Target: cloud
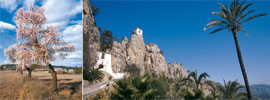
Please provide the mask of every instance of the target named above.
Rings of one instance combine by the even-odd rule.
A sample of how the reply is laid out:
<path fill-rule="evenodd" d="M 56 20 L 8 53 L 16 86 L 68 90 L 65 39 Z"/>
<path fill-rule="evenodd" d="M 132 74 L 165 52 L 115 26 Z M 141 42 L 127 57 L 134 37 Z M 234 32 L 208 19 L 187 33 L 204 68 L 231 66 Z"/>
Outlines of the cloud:
<path fill-rule="evenodd" d="M 67 43 L 75 45 L 75 52 L 70 53 L 67 57 L 66 55 L 66 59 L 62 60 L 59 60 L 52 64 L 60 65 L 71 66 L 81 66 L 82 64 L 82 54 L 83 56 L 82 50 L 83 46 L 82 48 L 82 25 L 81 23 L 77 23 L 77 24 L 66 27 L 61 33 L 61 34 L 63 38 Z M 80 21 L 82 21 L 81 19 Z"/>
<path fill-rule="evenodd" d="M 66 27 L 70 20 L 72 18 L 77 14 L 81 13 L 82 11 L 82 0 L 78 1 L 72 0 L 45 0 L 42 7 L 46 8 L 45 9 L 45 14 L 48 20 L 47 26 L 48 25 L 53 25 L 57 27 L 57 28 L 64 29 L 64 27 Z"/>
<path fill-rule="evenodd" d="M 20 0 L 0 0 L 0 7 L 4 9 L 5 9 L 11 13 L 12 12 L 17 8 L 18 4 L 19 2 L 20 4 Z"/>
<path fill-rule="evenodd" d="M 13 30 L 17 28 L 13 25 L 8 23 L 6 23 L 2 21 L 0 21 L 0 30 L 3 29 Z"/>
<path fill-rule="evenodd" d="M 82 50 L 78 50 L 72 53 L 65 58 L 69 59 L 81 59 L 82 57 Z"/>
<path fill-rule="evenodd" d="M 36 0 L 26 0 L 23 2 L 23 6 L 27 9 L 29 9 L 33 4 L 34 6 L 35 1 Z"/>
<path fill-rule="evenodd" d="M 80 24 L 75 24 L 77 25 L 73 25 L 68 27 L 62 32 L 63 34 L 63 36 L 66 42 L 71 43 L 75 43 L 82 42 L 82 25 Z"/>

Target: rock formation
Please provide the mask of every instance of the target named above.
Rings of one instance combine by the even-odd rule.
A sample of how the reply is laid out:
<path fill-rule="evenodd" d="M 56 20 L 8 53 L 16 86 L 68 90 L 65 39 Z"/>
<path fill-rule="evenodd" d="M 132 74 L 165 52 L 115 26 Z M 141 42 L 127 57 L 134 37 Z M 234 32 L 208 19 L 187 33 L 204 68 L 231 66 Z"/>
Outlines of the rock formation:
<path fill-rule="evenodd" d="M 130 39 L 127 45 L 127 64 L 130 65 L 135 64 L 141 71 L 140 75 L 144 75 L 145 70 L 144 65 L 144 59 L 146 51 L 144 41 L 142 35 L 134 34 L 133 34 Z"/>
<path fill-rule="evenodd" d="M 167 64 L 168 72 L 168 74 L 167 74 L 169 78 L 173 78 L 173 79 L 181 77 L 187 77 L 188 76 L 187 69 L 182 66 L 182 64 L 179 64 L 175 62 L 173 63 L 171 63 Z"/>
<path fill-rule="evenodd" d="M 153 73 L 154 76 L 158 76 L 160 73 L 164 72 L 164 74 L 168 77 L 173 79 L 181 77 L 186 77 L 187 75 L 187 70 L 180 64 L 175 63 L 169 64 L 168 65 L 163 55 L 163 52 L 159 49 L 157 45 L 152 43 L 149 43 L 145 45 L 142 33 L 142 29 L 136 28 L 131 36 L 130 40 L 126 37 L 123 38 L 121 43 L 119 42 L 113 42 L 113 46 L 109 53 L 111 53 L 112 59 L 112 69 L 113 73 L 122 73 L 124 72 L 127 65 L 131 65 L 135 64 L 140 70 L 140 75 L 143 75 L 148 72 Z M 100 47 L 100 37 L 98 29 L 96 26 L 93 13 L 89 0 L 83 0 L 83 64 L 84 70 L 86 70 L 94 66 L 98 60 L 98 56 L 97 51 L 99 51 Z"/>
<path fill-rule="evenodd" d="M 111 51 L 112 57 L 112 68 L 113 72 L 118 73 L 123 73 L 125 69 L 126 66 L 129 65 L 135 64 L 141 71 L 140 70 L 140 75 L 143 75 L 148 72 L 153 73 L 154 76 L 158 76 L 160 73 L 164 72 L 164 74 L 168 77 L 173 79 L 181 77 L 186 77 L 188 73 L 186 69 L 180 64 L 175 63 L 169 64 L 168 65 L 163 55 L 163 52 L 159 49 L 157 45 L 152 43 L 149 43 L 145 45 L 142 35 L 133 33 L 129 41 L 126 37 L 123 38 L 121 43 L 119 42 L 115 42 L 113 43 L 113 47 Z"/>
<path fill-rule="evenodd" d="M 86 68 L 94 67 L 98 59 L 97 51 L 99 50 L 100 46 L 100 38 L 98 28 L 96 26 L 93 13 L 89 0 L 83 0 L 83 67 Z"/>

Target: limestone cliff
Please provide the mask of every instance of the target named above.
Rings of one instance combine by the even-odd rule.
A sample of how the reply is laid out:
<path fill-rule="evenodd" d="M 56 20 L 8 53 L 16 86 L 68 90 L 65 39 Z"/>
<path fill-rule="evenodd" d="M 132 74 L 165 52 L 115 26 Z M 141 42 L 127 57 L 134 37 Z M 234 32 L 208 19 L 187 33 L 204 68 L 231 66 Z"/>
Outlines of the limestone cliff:
<path fill-rule="evenodd" d="M 156 76 L 157 76 L 162 72 L 164 72 L 166 76 L 168 74 L 167 65 L 167 64 L 164 57 L 162 52 L 160 50 L 156 44 L 150 43 L 148 44 L 147 44 L 145 48 L 146 48 L 147 52 L 145 54 L 145 59 L 144 57 L 145 61 L 144 63 L 145 65 L 147 70 L 151 72 Z"/>
<path fill-rule="evenodd" d="M 130 39 L 127 45 L 127 60 L 126 60 L 128 65 L 130 65 L 135 64 L 141 71 L 140 75 L 143 75 L 145 71 L 144 64 L 144 59 L 146 51 L 144 41 L 142 35 L 134 34 L 133 34 Z"/>
<path fill-rule="evenodd" d="M 113 47 L 111 52 L 112 56 L 112 68 L 114 72 L 119 73 L 123 73 L 126 66 L 134 64 L 141 70 L 140 75 L 144 75 L 147 72 L 153 73 L 153 75 L 157 76 L 162 72 L 164 72 L 166 76 L 173 79 L 181 77 L 186 77 L 188 73 L 186 69 L 180 64 L 175 63 L 169 64 L 168 65 L 163 55 L 163 52 L 159 49 L 157 45 L 152 43 L 149 43 L 145 45 L 143 37 L 141 34 L 137 34 L 133 32 L 129 41 L 126 37 L 123 38 L 121 43 L 119 42 L 115 42 L 113 43 Z"/>
<path fill-rule="evenodd" d="M 98 29 L 95 24 L 95 21 L 93 13 L 89 0 L 83 0 L 83 67 L 85 68 L 94 67 L 98 59 L 97 51 L 99 50 L 100 46 L 100 38 Z"/>

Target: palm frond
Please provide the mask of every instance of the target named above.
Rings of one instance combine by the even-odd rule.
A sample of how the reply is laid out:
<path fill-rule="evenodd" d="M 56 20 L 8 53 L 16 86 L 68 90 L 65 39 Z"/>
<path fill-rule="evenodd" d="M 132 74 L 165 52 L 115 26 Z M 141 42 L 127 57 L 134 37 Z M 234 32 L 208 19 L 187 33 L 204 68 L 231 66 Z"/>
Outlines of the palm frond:
<path fill-rule="evenodd" d="M 212 12 L 213 15 L 217 15 L 224 19 L 226 19 L 226 17 L 225 13 L 221 12 Z"/>
<path fill-rule="evenodd" d="M 244 7 L 240 12 L 241 15 L 248 7 L 252 5 L 252 3 L 250 3 Z"/>
<path fill-rule="evenodd" d="M 199 75 L 198 81 L 200 81 L 204 78 L 205 80 L 207 77 L 211 77 L 206 73 L 202 73 L 201 75 L 200 73 L 200 77 Z"/>
<path fill-rule="evenodd" d="M 237 23 L 241 22 L 239 21 L 241 20 L 246 16 L 251 13 L 255 11 L 256 10 L 253 10 L 249 11 L 242 15 L 238 18 Z"/>
<path fill-rule="evenodd" d="M 246 22 L 252 19 L 262 16 L 266 16 L 268 14 L 264 13 L 262 14 L 254 15 L 249 17 L 246 19 L 240 22 L 242 23 Z"/>
<path fill-rule="evenodd" d="M 213 24 L 209 24 L 203 29 L 205 30 L 212 27 L 224 27 L 229 26 L 227 24 L 219 23 L 211 23 Z"/>
<path fill-rule="evenodd" d="M 237 100 L 243 100 L 247 99 L 247 93 L 243 92 L 241 92 L 237 94 L 236 93 L 235 98 L 237 98 Z"/>
<path fill-rule="evenodd" d="M 225 14 L 225 18 L 228 22 L 232 23 L 231 18 L 231 14 L 228 8 L 225 4 L 224 2 L 224 5 L 220 3 L 218 4 L 220 4 L 220 8 L 223 13 Z"/>
<path fill-rule="evenodd" d="M 213 34 L 224 29 L 227 29 L 227 27 L 222 27 L 220 28 L 219 28 L 215 30 L 208 34 Z"/>
<path fill-rule="evenodd" d="M 241 31 L 247 35 L 248 37 L 248 33 L 241 27 L 239 28 L 240 30 Z"/>
<path fill-rule="evenodd" d="M 244 3 L 247 1 L 245 0 L 238 6 L 237 10 L 238 8 L 238 11 L 236 15 L 236 19 L 237 18 L 244 12 L 241 12 L 243 7 L 244 7 Z"/>
<path fill-rule="evenodd" d="M 222 20 L 211 20 L 207 25 L 207 26 L 215 23 L 228 24 L 226 21 Z"/>

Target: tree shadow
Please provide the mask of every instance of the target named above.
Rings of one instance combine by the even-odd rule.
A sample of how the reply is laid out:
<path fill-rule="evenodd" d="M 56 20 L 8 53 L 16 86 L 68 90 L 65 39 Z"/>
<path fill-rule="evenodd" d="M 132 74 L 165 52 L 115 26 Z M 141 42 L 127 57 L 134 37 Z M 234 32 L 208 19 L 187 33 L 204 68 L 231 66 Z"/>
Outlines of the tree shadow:
<path fill-rule="evenodd" d="M 80 82 L 72 82 L 66 83 L 62 83 L 58 84 L 62 87 L 59 88 L 60 91 L 66 89 L 72 90 L 71 94 L 70 92 L 70 96 L 71 96 L 75 93 L 80 91 L 80 85 L 82 84 L 81 80 Z"/>
<path fill-rule="evenodd" d="M 56 81 L 71 81 L 73 79 L 59 79 Z M 39 80 L 48 82 L 46 81 L 52 81 L 52 79 L 39 79 Z"/>

